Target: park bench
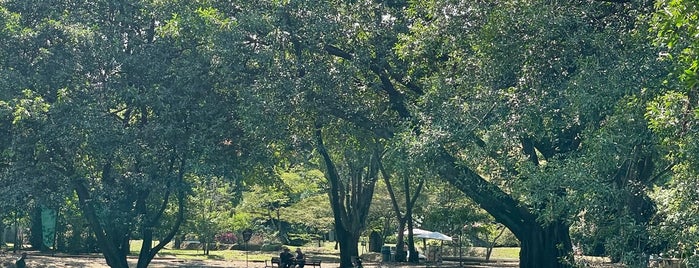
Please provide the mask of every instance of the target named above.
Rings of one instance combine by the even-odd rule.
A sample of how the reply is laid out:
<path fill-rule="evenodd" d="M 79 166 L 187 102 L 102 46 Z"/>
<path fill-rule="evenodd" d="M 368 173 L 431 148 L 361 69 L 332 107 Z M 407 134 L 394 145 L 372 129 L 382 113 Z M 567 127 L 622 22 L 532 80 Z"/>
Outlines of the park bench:
<path fill-rule="evenodd" d="M 272 257 L 270 261 L 265 261 L 265 268 L 280 268 L 280 262 L 281 262 L 279 257 Z M 304 267 L 309 267 L 320 268 L 321 266 L 321 260 L 319 260 L 307 259 L 305 263 Z"/>
<path fill-rule="evenodd" d="M 321 266 L 321 260 L 315 260 L 307 259 L 304 267 L 311 267 L 320 268 Z"/>
<path fill-rule="evenodd" d="M 265 262 L 265 268 L 276 267 L 280 267 L 280 258 L 278 257 L 272 257 L 270 262 L 266 261 Z"/>

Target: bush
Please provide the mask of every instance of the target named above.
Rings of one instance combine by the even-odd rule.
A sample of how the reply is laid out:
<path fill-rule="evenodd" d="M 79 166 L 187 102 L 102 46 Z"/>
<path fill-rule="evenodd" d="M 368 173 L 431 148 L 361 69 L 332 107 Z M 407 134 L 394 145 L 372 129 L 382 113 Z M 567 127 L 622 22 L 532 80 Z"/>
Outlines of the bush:
<path fill-rule="evenodd" d="M 230 247 L 231 250 L 240 250 L 257 251 L 261 251 L 263 246 L 264 245 L 249 243 L 247 245 L 244 243 L 241 244 L 235 244 Z"/>
<path fill-rule="evenodd" d="M 514 234 L 508 229 L 506 229 L 502 236 L 497 240 L 496 247 L 518 247 L 520 246 L 520 242 Z"/>
<path fill-rule="evenodd" d="M 283 245 L 280 243 L 271 243 L 267 244 L 263 244 L 260 249 L 262 251 L 279 251 L 281 250 Z"/>
<path fill-rule="evenodd" d="M 237 243 L 237 238 L 235 234 L 231 232 L 226 232 L 224 233 L 215 235 L 215 241 L 219 243 L 226 244 L 233 244 Z"/>
<path fill-rule="evenodd" d="M 314 236 L 310 234 L 294 234 L 290 233 L 288 234 L 289 240 L 289 245 L 292 246 L 303 246 L 313 241 Z"/>

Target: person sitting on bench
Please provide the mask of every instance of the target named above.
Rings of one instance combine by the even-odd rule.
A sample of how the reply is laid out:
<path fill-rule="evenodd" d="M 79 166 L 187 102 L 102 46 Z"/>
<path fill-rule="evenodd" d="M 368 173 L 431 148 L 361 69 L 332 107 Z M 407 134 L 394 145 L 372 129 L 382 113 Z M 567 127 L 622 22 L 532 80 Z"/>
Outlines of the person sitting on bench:
<path fill-rule="evenodd" d="M 306 256 L 305 255 L 300 248 L 297 248 L 296 251 L 295 263 L 297 264 L 297 268 L 303 268 L 305 264 L 306 260 Z"/>
<path fill-rule="evenodd" d="M 20 258 L 16 260 L 15 265 L 16 268 L 25 268 L 26 266 L 26 262 L 25 260 L 27 256 L 27 253 L 25 252 L 23 252 Z"/>
<path fill-rule="evenodd" d="M 290 253 L 290 249 L 288 247 L 284 247 L 282 252 L 280 254 L 280 268 L 292 268 L 294 265 L 294 257 L 292 253 Z"/>

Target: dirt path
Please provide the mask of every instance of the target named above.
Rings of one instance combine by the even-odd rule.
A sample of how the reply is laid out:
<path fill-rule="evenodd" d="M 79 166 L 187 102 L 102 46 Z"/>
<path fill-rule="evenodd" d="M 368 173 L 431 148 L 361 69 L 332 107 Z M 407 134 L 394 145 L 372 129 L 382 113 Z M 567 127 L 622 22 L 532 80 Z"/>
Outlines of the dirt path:
<path fill-rule="evenodd" d="M 30 253 L 26 259 L 27 267 L 32 268 L 61 268 L 65 267 L 86 268 L 109 268 L 101 255 L 91 255 L 87 256 L 83 255 L 75 256 L 59 255 L 55 256 L 45 255 L 33 255 Z M 264 268 L 266 263 L 262 262 L 252 261 L 246 263 L 244 260 L 220 261 L 222 260 L 187 260 L 172 258 L 155 258 L 148 267 L 161 268 L 171 267 L 174 268 L 220 268 L 228 267 L 239 268 Z M 437 265 L 394 263 L 380 265 L 375 262 L 365 263 L 365 268 L 454 268 L 458 267 L 458 263 L 452 264 L 443 264 Z M 14 267 L 14 262 L 20 256 L 17 254 L 5 254 L 0 257 L 1 267 Z M 494 263 L 486 266 L 463 266 L 466 267 L 482 267 L 493 268 L 514 267 L 511 265 L 498 265 Z M 340 264 L 331 262 L 323 262 L 320 268 L 337 268 Z M 131 267 L 135 267 L 136 263 L 136 258 L 131 258 L 128 260 Z"/>
<path fill-rule="evenodd" d="M 60 268 L 64 267 L 87 268 L 107 268 L 109 267 L 101 256 L 59 256 L 33 255 L 29 254 L 26 259 L 27 267 L 32 268 Z M 247 267 L 252 268 L 264 268 L 264 262 L 253 262 L 237 261 L 201 260 L 186 260 L 171 258 L 155 258 L 148 267 L 160 268 L 165 267 L 196 267 L 217 268 L 230 267 L 243 268 Z M 20 256 L 17 254 L 5 254 L 0 257 L 0 267 L 14 267 L 14 262 Z M 135 267 L 137 259 L 128 259 L 130 266 Z"/>
<path fill-rule="evenodd" d="M 54 256 L 33 254 L 30 252 L 26 260 L 27 267 L 32 268 L 61 268 L 65 267 L 86 268 L 109 268 L 101 255 L 58 255 Z M 188 260 L 172 258 L 155 258 L 148 267 L 159 268 L 222 268 L 226 267 L 241 268 L 264 268 L 266 263 L 257 261 L 231 260 L 227 261 L 217 260 Z M 365 263 L 365 268 L 452 268 L 460 267 L 458 262 L 446 262 L 442 264 L 402 264 L 392 263 L 380 265 L 375 262 Z M 492 262 L 494 263 L 480 264 L 466 263 L 465 267 L 501 268 L 506 267 L 510 268 L 518 266 L 516 262 Z M 5 268 L 13 268 L 16 259 L 19 258 L 19 254 L 5 253 L 0 253 L 0 267 Z M 621 266 L 592 262 L 590 267 L 624 267 Z M 328 262 L 324 262 L 321 268 L 337 268 L 339 263 Z M 129 258 L 129 266 L 135 267 L 137 258 Z"/>

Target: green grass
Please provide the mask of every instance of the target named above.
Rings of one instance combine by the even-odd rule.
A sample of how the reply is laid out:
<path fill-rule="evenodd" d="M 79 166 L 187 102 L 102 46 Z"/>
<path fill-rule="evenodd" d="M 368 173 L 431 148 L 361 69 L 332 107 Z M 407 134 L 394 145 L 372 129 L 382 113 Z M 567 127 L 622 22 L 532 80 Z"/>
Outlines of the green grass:
<path fill-rule="evenodd" d="M 519 257 L 520 247 L 495 247 L 491 255 L 491 258 L 518 259 Z M 464 251 L 464 256 L 485 257 L 486 253 L 486 247 L 470 247 L 465 253 Z"/>
<path fill-rule="evenodd" d="M 179 259 L 202 260 L 245 260 L 247 255 L 247 260 L 252 261 L 263 261 L 268 260 L 272 257 L 278 255 L 278 252 L 256 251 L 249 251 L 233 250 L 210 250 L 210 255 L 204 255 L 204 250 L 194 250 L 172 249 L 170 247 L 166 247 L 158 253 L 158 257 L 170 257 Z M 325 242 L 319 247 L 317 244 L 301 247 L 307 254 L 313 258 L 322 260 L 326 262 L 336 262 L 339 258 L 339 251 L 334 249 L 335 242 Z M 501 247 L 493 249 L 492 258 L 497 258 L 518 259 L 520 249 L 516 247 Z M 143 242 L 139 240 L 132 240 L 130 246 L 131 255 L 137 255 Z M 485 257 L 485 248 L 471 248 L 472 250 L 469 255 Z"/>
<path fill-rule="evenodd" d="M 518 247 L 500 247 L 498 248 L 494 248 L 492 253 L 491 258 L 504 258 L 517 259 L 519 258 L 520 248 Z"/>
<path fill-rule="evenodd" d="M 246 260 L 246 255 L 244 251 L 230 250 L 211 250 L 209 255 L 204 255 L 203 250 L 186 250 L 168 249 L 164 249 L 159 252 L 159 256 L 164 257 L 172 257 L 180 259 L 196 259 L 201 260 L 205 259 L 220 260 Z M 270 259 L 273 255 L 273 254 L 261 252 L 248 252 L 247 259 L 251 261 L 262 261 Z"/>
<path fill-rule="evenodd" d="M 200 249 L 194 250 L 176 249 L 172 249 L 172 247 L 167 246 L 158 252 L 158 257 L 171 257 L 180 259 L 199 260 L 242 260 L 257 261 L 263 261 L 271 259 L 271 257 L 278 255 L 278 252 L 255 251 L 229 250 L 210 250 L 208 255 L 204 255 L 204 251 Z M 319 259 L 328 260 L 337 259 L 337 254 L 333 247 L 334 243 L 326 243 L 321 247 L 301 247 L 309 255 Z M 142 240 L 132 240 L 130 243 L 130 253 L 137 256 L 142 245 Z M 153 245 L 157 244 L 155 241 Z"/>

